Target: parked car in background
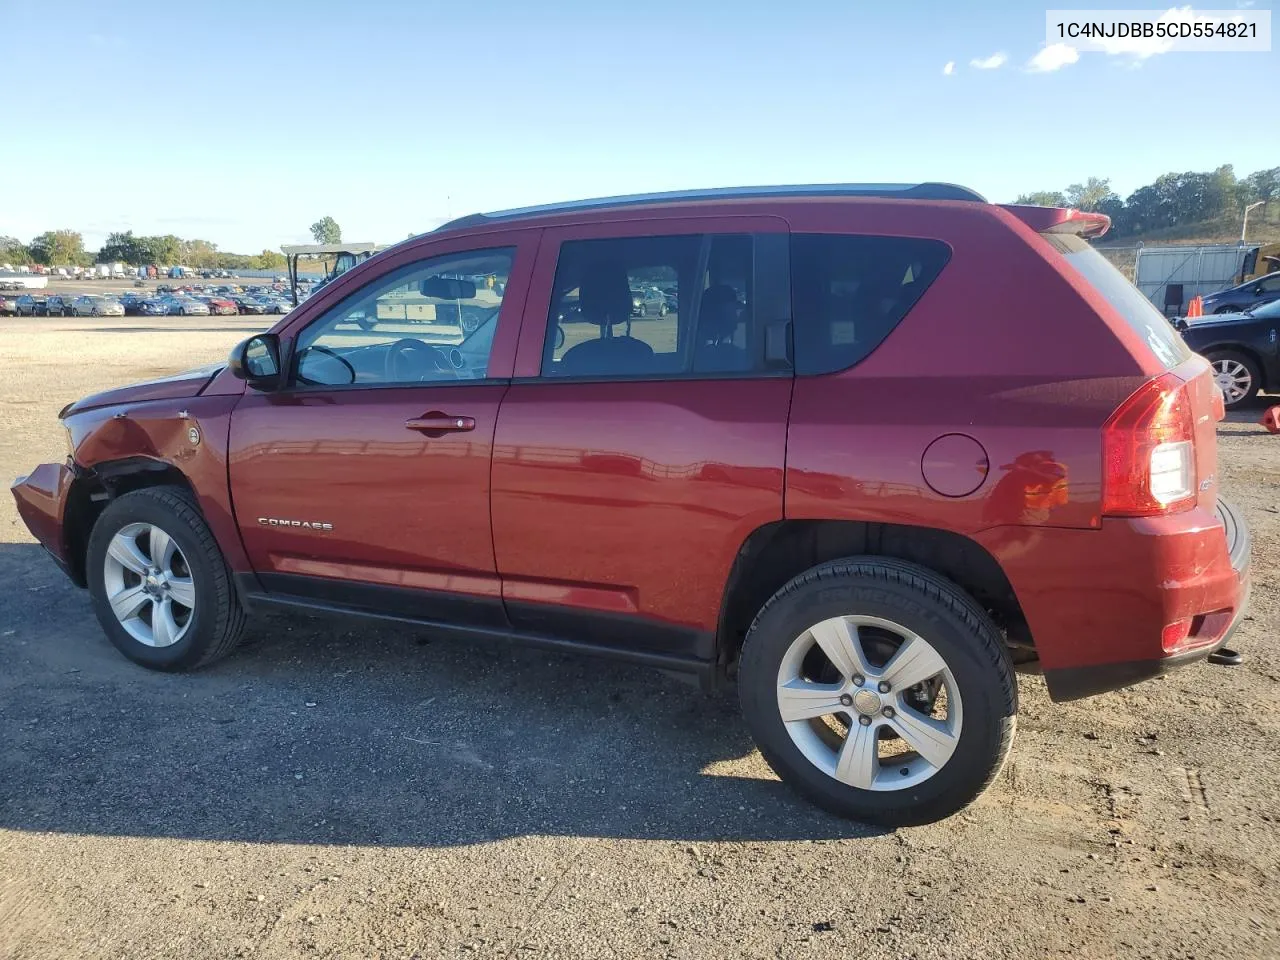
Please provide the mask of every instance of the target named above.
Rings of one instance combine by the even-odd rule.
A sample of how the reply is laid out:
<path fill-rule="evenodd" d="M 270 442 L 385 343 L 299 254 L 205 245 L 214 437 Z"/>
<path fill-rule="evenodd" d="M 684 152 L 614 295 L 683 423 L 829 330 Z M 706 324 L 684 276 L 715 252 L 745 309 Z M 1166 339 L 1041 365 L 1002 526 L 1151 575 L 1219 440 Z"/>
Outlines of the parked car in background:
<path fill-rule="evenodd" d="M 18 296 L 6 294 L 0 296 L 0 314 L 9 315 L 14 315 L 18 313 Z"/>
<path fill-rule="evenodd" d="M 639 290 L 632 290 L 632 317 L 665 317 L 668 312 L 668 306 L 667 299 L 661 291 L 653 287 Z"/>
<path fill-rule="evenodd" d="M 170 298 L 167 296 L 160 296 L 156 297 L 150 297 L 143 300 L 138 304 L 138 312 L 143 315 L 150 316 L 165 316 L 169 314 L 170 310 Z"/>
<path fill-rule="evenodd" d="M 205 299 L 211 313 L 215 315 L 237 315 L 239 312 L 237 304 L 228 297 L 220 296 L 212 296 Z"/>
<path fill-rule="evenodd" d="M 268 314 L 283 314 L 288 312 L 292 305 L 278 298 L 269 296 L 262 296 L 257 298 L 264 308 L 264 312 Z"/>
<path fill-rule="evenodd" d="M 53 295 L 48 297 L 45 303 L 45 314 L 48 316 L 73 316 L 72 297 L 61 295 Z"/>
<path fill-rule="evenodd" d="M 1203 296 L 1202 305 L 1204 314 L 1237 313 L 1243 309 L 1280 299 L 1280 271 L 1260 277 L 1221 291 Z"/>
<path fill-rule="evenodd" d="M 169 313 L 185 316 L 190 315 L 199 315 L 208 316 L 211 312 L 208 304 L 189 296 L 187 297 L 175 297 Z"/>
<path fill-rule="evenodd" d="M 18 297 L 16 301 L 16 314 L 20 316 L 46 316 L 46 297 L 29 294 L 25 294 Z"/>
<path fill-rule="evenodd" d="M 1193 350 L 1206 358 L 1213 367 L 1216 381 L 1223 394 L 1226 407 L 1232 409 L 1247 403 L 1260 391 L 1280 391 L 1280 298 L 1235 313 L 1211 315 L 1178 324 L 1184 340 Z"/>
<path fill-rule="evenodd" d="M 122 303 L 114 298 L 98 295 L 83 295 L 72 301 L 72 313 L 76 316 L 125 316 L 125 309 Z"/>
<path fill-rule="evenodd" d="M 233 301 L 237 306 L 239 313 L 249 315 L 254 314 L 259 315 L 268 313 L 266 305 L 259 300 L 249 295 L 239 295 L 232 298 Z"/>
<path fill-rule="evenodd" d="M 1245 615 L 1250 579 L 1248 528 L 1220 495 L 1215 428 L 1224 411 L 1212 368 L 1089 242 L 1110 226 L 1103 214 L 993 203 L 960 186 L 923 184 L 643 196 L 463 218 L 353 267 L 298 310 L 234 348 L 227 365 L 86 397 L 60 413 L 74 445 L 67 459 L 39 465 L 12 487 L 23 521 L 88 597 L 105 634 L 123 655 L 158 671 L 200 668 L 230 653 L 260 606 L 408 620 L 457 638 L 504 638 L 691 673 L 710 690 L 734 683 L 747 728 L 781 780 L 832 813 L 891 826 L 933 821 L 962 809 L 994 781 L 1012 746 L 1019 706 L 1015 663 L 1037 664 L 1054 701 L 1084 698 L 1157 676 L 1219 650 Z M 437 301 L 476 302 L 477 276 L 497 279 L 488 313 L 469 336 L 441 336 L 437 324 L 383 331 L 376 319 L 408 292 Z M 671 272 L 684 309 L 668 324 L 631 323 L 632 289 L 658 264 Z M 585 323 L 561 329 L 561 301 L 575 290 Z M 1036 703 L 1039 735 L 1054 727 Z"/>
<path fill-rule="evenodd" d="M 141 305 L 143 301 L 147 299 L 146 294 L 130 291 L 122 294 L 119 298 L 119 302 L 123 308 L 126 315 L 135 315 L 141 313 Z"/>

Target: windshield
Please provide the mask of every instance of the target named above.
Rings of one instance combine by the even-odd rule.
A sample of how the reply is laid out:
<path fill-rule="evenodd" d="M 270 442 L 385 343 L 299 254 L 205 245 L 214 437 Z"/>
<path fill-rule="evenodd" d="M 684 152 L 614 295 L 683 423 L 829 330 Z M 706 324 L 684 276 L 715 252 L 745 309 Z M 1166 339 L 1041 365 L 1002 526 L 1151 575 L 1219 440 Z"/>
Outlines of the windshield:
<path fill-rule="evenodd" d="M 1135 286 L 1083 238 L 1073 234 L 1047 234 L 1041 235 L 1062 254 L 1066 260 L 1128 323 L 1131 328 L 1148 346 L 1167 369 L 1175 367 L 1191 356 L 1191 352 L 1172 325 Z"/>
<path fill-rule="evenodd" d="M 1280 300 L 1274 300 L 1264 304 L 1247 307 L 1243 312 L 1258 318 L 1271 319 L 1280 318 Z"/>

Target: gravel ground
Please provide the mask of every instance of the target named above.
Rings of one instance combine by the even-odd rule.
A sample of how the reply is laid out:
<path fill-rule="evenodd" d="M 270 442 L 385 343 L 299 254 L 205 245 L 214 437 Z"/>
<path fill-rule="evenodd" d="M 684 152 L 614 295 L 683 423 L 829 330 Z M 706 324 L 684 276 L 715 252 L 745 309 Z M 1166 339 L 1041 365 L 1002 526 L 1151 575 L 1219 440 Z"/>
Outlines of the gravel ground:
<path fill-rule="evenodd" d="M 1249 659 L 1238 669 L 1198 665 L 1122 693 L 1053 706 L 1039 677 L 1022 677 L 1018 742 L 1004 774 L 981 802 L 945 823 L 888 833 L 831 819 L 791 796 L 753 751 L 733 706 L 657 674 L 607 663 L 438 640 L 412 630 L 278 616 L 251 621 L 251 643 L 232 658 L 196 675 L 151 674 L 119 658 L 100 633 L 86 601 L 31 541 L 9 498 L 0 499 L 0 957 L 432 957 L 443 956 L 996 958 L 1274 957 L 1280 954 L 1280 712 L 1280 656 L 1273 634 L 1280 610 L 1280 438 L 1263 433 L 1254 410 L 1221 427 L 1223 483 L 1253 528 L 1255 576 L 1252 616 L 1237 638 Z M 217 359 L 262 319 L 0 321 L 0 475 L 12 476 L 64 452 L 55 411 L 84 392 Z"/>

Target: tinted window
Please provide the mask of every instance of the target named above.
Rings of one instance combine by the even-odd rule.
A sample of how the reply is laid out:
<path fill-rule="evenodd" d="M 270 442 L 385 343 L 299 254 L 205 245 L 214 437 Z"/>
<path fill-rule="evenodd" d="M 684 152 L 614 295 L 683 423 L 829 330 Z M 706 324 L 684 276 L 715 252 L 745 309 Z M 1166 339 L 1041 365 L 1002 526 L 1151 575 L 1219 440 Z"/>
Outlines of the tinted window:
<path fill-rule="evenodd" d="M 1062 254 L 1070 265 L 1117 311 L 1167 368 L 1172 368 L 1190 356 L 1190 351 L 1179 334 L 1155 306 L 1106 259 L 1084 239 L 1076 235 L 1047 233 L 1041 235 Z"/>
<path fill-rule="evenodd" d="M 632 238 L 565 242 L 561 247 L 550 309 L 542 375 L 556 377 L 696 376 L 702 374 L 748 373 L 762 368 L 753 310 L 754 245 L 752 236 L 735 234 Z"/>
<path fill-rule="evenodd" d="M 923 239 L 821 234 L 795 234 L 791 240 L 792 300 L 796 373 L 819 374 L 846 369 L 869 355 L 903 318 L 944 267 L 951 253 L 941 241 Z"/>
<path fill-rule="evenodd" d="M 494 333 L 514 255 L 512 248 L 452 254 L 408 265 L 370 283 L 326 312 L 300 334 L 294 366 L 299 385 L 406 384 L 485 378 Z"/>

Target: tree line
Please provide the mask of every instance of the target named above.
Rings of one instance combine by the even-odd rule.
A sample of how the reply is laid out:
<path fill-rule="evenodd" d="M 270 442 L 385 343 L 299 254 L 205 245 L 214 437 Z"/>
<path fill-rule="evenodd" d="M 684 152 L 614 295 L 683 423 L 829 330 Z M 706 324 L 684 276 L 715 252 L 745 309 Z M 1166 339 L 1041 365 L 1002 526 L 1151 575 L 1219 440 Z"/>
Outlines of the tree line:
<path fill-rule="evenodd" d="M 1229 163 L 1209 172 L 1166 173 L 1122 199 L 1111 188 L 1109 179 L 1090 177 L 1083 183 L 1072 184 L 1062 191 L 1038 191 L 1020 195 L 1014 203 L 1075 208 L 1109 215 L 1113 224 L 1107 238 L 1119 238 L 1143 234 L 1151 231 L 1194 224 L 1231 215 L 1240 216 L 1245 206 L 1257 202 L 1263 202 L 1262 212 L 1265 217 L 1273 202 L 1280 201 L 1280 167 L 1260 170 L 1238 179 Z"/>
<path fill-rule="evenodd" d="M 160 266 L 183 265 L 199 270 L 214 269 L 234 270 L 238 269 L 283 270 L 287 264 L 283 253 L 265 249 L 257 256 L 220 251 L 215 243 L 200 239 L 186 240 L 171 234 L 160 236 L 135 236 L 132 231 L 110 233 L 101 248 L 95 252 L 86 251 L 81 233 L 72 229 L 46 231 L 25 244 L 13 237 L 0 236 L 0 262 L 17 265 L 31 263 L 52 267 L 73 266 L 87 267 L 97 263 L 121 262 L 133 266 L 156 265 Z M 317 242 L 336 243 L 341 241 L 341 229 L 332 217 L 326 216 L 311 225 L 310 231 Z"/>

